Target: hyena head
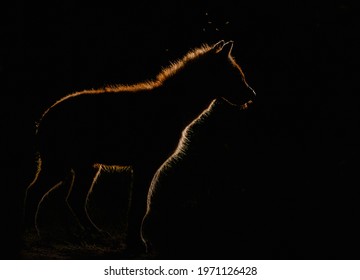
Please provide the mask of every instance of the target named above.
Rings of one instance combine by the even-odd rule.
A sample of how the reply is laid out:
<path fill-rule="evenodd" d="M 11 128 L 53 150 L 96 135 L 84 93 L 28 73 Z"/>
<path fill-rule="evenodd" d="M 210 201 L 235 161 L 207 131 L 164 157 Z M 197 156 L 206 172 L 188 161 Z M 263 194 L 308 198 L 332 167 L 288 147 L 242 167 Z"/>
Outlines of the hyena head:
<path fill-rule="evenodd" d="M 254 99 L 256 95 L 255 91 L 250 87 L 245 78 L 244 73 L 241 68 L 236 62 L 234 58 L 231 53 L 234 44 L 233 40 L 226 43 L 224 41 L 220 41 L 212 47 L 212 51 L 215 53 L 215 57 L 214 74 L 217 77 L 213 77 L 215 83 L 211 83 L 214 90 L 216 90 L 216 97 L 224 99 L 231 104 L 238 106 L 241 106 L 247 103 L 251 103 Z"/>
<path fill-rule="evenodd" d="M 245 78 L 245 76 L 240 66 L 236 62 L 231 54 L 233 46 L 233 41 L 225 42 L 221 41 L 211 47 L 210 54 L 205 64 L 204 62 L 205 74 L 202 83 L 206 85 L 206 91 L 211 93 L 214 98 L 221 98 L 234 105 L 239 106 L 243 106 L 244 104 L 251 103 L 255 97 L 255 92 L 248 84 Z"/>

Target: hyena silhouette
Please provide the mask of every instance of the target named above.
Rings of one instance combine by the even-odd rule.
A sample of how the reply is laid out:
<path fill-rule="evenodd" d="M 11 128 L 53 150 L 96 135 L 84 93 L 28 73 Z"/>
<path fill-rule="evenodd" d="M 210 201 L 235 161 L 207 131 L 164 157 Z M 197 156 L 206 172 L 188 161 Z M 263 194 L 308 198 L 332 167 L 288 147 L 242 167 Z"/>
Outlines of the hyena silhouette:
<path fill-rule="evenodd" d="M 39 158 L 36 176 L 26 191 L 25 212 L 37 229 L 37 217 L 41 203 L 48 193 L 58 187 L 67 188 L 66 202 L 81 225 L 83 229 L 95 232 L 101 231 L 90 218 L 87 211 L 87 201 L 102 168 L 112 166 L 131 168 L 133 175 L 133 183 L 128 217 L 127 244 L 128 248 L 140 249 L 142 245 L 140 234 L 141 222 L 146 210 L 146 198 L 149 185 L 156 171 L 176 148 L 182 132 L 186 127 L 205 110 L 214 99 L 221 98 L 234 105 L 240 106 L 253 99 L 255 93 L 247 83 L 243 72 L 230 53 L 234 43 L 221 41 L 213 45 L 204 45 L 189 52 L 181 59 L 161 71 L 154 80 L 132 85 L 111 86 L 95 90 L 87 90 L 71 94 L 61 99 L 48 108 L 43 114 L 36 131 Z"/>

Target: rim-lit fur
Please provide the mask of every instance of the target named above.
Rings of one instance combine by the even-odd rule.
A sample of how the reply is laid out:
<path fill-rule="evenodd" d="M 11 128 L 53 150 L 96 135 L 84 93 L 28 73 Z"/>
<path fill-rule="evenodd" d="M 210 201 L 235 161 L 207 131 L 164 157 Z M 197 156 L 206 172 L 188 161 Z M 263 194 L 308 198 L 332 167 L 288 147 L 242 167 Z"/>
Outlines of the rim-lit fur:
<path fill-rule="evenodd" d="M 101 171 L 116 172 L 122 170 L 130 170 L 132 175 L 138 181 L 133 188 L 130 216 L 135 222 L 129 224 L 128 236 L 137 235 L 140 241 L 140 224 L 146 209 L 146 197 L 153 176 L 165 165 L 169 163 L 168 156 L 178 154 L 187 144 L 186 136 L 189 132 L 189 125 L 205 116 L 215 100 L 221 98 L 231 104 L 244 109 L 251 103 L 255 93 L 246 82 L 244 73 L 231 55 L 233 43 L 221 41 L 213 45 L 204 45 L 189 52 L 181 58 L 162 70 L 154 79 L 132 85 L 116 85 L 73 93 L 62 98 L 49 107 L 43 114 L 36 126 L 36 134 L 39 148 L 38 167 L 35 178 L 26 191 L 26 201 L 30 193 L 38 189 L 39 194 L 34 194 L 33 206 L 27 215 L 35 215 L 35 227 L 40 206 L 45 197 L 55 188 L 67 186 L 69 191 L 66 197 L 68 205 L 85 229 L 99 230 L 87 214 L 86 205 L 90 194 Z M 76 201 L 81 201 L 82 207 L 76 207 Z M 79 197 L 72 201 L 75 192 Z M 84 188 L 83 192 L 78 190 Z"/>

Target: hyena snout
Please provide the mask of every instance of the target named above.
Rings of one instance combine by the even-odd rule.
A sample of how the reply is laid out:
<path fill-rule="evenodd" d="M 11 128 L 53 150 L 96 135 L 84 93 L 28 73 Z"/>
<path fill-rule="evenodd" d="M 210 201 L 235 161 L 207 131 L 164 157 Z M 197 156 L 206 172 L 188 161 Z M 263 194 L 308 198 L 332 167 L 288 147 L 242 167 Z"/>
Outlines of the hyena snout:
<path fill-rule="evenodd" d="M 252 100 L 256 97 L 256 93 L 253 88 L 248 85 L 247 87 L 248 87 L 249 100 Z"/>
<path fill-rule="evenodd" d="M 256 92 L 250 86 L 246 85 L 246 86 L 241 88 L 241 92 L 239 93 L 238 91 L 230 96 L 223 96 L 224 99 L 230 103 L 237 106 L 241 107 L 246 106 L 254 102 L 256 96 Z"/>
<path fill-rule="evenodd" d="M 251 101 L 255 101 L 254 100 L 256 96 L 256 93 L 254 89 L 247 83 L 245 82 L 244 86 L 245 86 L 244 90 L 245 92 L 240 95 L 243 95 L 243 98 L 245 102 L 243 103 L 246 103 L 251 100 Z"/>

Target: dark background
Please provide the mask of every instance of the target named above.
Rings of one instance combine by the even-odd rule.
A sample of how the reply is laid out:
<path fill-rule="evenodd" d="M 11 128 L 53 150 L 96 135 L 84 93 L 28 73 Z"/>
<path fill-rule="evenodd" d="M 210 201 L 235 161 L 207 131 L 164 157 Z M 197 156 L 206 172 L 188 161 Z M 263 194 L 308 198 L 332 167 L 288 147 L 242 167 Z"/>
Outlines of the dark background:
<path fill-rule="evenodd" d="M 303 240 L 298 244 L 309 249 L 308 254 L 302 253 L 303 258 L 333 258 L 337 259 L 358 258 L 358 232 L 356 228 L 359 216 L 357 189 L 359 185 L 359 124 L 358 66 L 359 32 L 356 25 L 358 10 L 347 1 L 328 1 L 321 5 L 314 1 L 211 1 L 138 1 L 124 2 L 101 1 L 74 5 L 74 1 L 52 1 L 43 5 L 27 1 L 11 1 L 1 12 L 0 74 L 1 78 L 2 160 L 4 173 L 1 185 L 4 210 L 1 228 L 4 244 L 0 254 L 5 258 L 17 258 L 22 245 L 20 225 L 22 195 L 34 172 L 34 148 L 33 143 L 34 125 L 45 108 L 64 95 L 85 88 L 94 88 L 114 83 L 132 83 L 151 78 L 170 61 L 179 58 L 191 48 L 207 43 L 214 43 L 222 39 L 235 41 L 233 53 L 246 74 L 249 83 L 257 93 L 255 114 L 257 135 L 262 135 L 259 148 L 268 152 L 267 166 L 259 170 L 258 176 L 263 176 L 267 186 L 279 185 L 291 189 L 302 198 L 304 215 L 301 228 L 307 229 L 306 237 L 300 233 L 288 239 Z M 286 177 L 286 171 L 295 169 L 299 177 Z M 317 250 L 311 251 L 320 239 L 323 243 Z M 283 176 L 277 172 L 286 166 Z"/>

